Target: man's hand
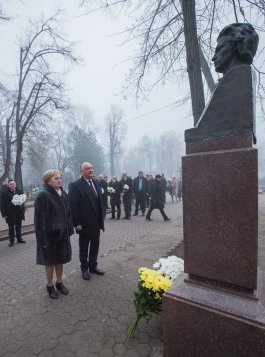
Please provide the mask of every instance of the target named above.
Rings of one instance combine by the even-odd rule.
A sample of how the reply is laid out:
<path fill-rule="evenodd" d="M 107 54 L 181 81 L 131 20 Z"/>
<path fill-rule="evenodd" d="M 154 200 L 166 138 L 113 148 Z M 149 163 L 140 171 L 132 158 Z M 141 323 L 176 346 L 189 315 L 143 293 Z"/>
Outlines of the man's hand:
<path fill-rule="evenodd" d="M 9 217 L 7 216 L 3 217 L 6 219 Z"/>
<path fill-rule="evenodd" d="M 47 248 L 47 245 L 43 246 L 41 247 L 43 248 Z"/>
<path fill-rule="evenodd" d="M 78 231 L 82 229 L 82 226 L 80 225 L 75 227 L 76 231 Z"/>

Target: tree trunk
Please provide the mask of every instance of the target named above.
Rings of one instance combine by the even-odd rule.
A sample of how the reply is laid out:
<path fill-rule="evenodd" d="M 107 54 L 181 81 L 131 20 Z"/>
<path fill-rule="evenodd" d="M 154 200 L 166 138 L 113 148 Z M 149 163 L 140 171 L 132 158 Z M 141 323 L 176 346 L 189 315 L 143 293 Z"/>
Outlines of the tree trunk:
<path fill-rule="evenodd" d="M 17 147 L 16 154 L 15 171 L 15 178 L 16 185 L 19 189 L 23 189 L 22 174 L 22 163 L 21 165 L 22 153 L 23 149 L 21 141 L 17 139 Z"/>
<path fill-rule="evenodd" d="M 6 140 L 5 155 L 3 155 L 4 161 L 5 159 L 4 166 L 4 171 L 0 179 L 0 183 L 1 182 L 5 181 L 8 177 L 10 172 L 11 158 L 11 149 L 12 145 L 10 137 L 10 118 L 8 118 L 6 124 Z"/>
<path fill-rule="evenodd" d="M 199 53 L 200 63 L 201 68 L 209 89 L 210 89 L 211 93 L 214 91 L 215 86 L 215 82 L 213 78 L 212 74 L 207 61 L 201 48 L 200 44 L 198 45 L 199 49 Z"/>
<path fill-rule="evenodd" d="M 200 66 L 199 48 L 197 36 L 196 18 L 195 9 L 195 0 L 186 0 L 181 2 L 182 6 L 184 21 L 184 30 L 186 50 L 186 56 L 187 66 L 190 88 L 191 95 L 192 109 L 194 120 L 194 126 L 198 122 L 199 118 L 204 109 L 205 105 L 203 86 L 201 71 Z"/>

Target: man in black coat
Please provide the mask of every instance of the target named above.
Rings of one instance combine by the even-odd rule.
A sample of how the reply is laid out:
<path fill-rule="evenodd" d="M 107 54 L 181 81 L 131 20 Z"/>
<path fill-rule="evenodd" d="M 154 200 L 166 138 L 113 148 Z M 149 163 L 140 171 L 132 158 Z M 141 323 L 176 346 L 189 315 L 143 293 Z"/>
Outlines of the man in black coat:
<path fill-rule="evenodd" d="M 123 197 L 123 201 L 125 212 L 125 217 L 122 218 L 124 219 L 131 220 L 131 205 L 133 189 L 133 181 L 129 176 L 128 178 L 127 173 L 125 170 L 122 174 L 122 178 L 120 182 L 122 186 Z"/>
<path fill-rule="evenodd" d="M 22 219 L 25 220 L 24 211 L 24 207 L 15 205 L 11 202 L 15 194 L 16 195 L 22 195 L 23 191 L 16 188 L 16 184 L 14 180 L 8 180 L 8 188 L 4 190 L 1 194 L 1 215 L 5 218 L 9 228 L 9 241 L 10 239 L 9 245 L 11 248 L 14 244 L 15 234 L 15 229 L 16 231 L 17 243 L 26 243 L 26 241 L 22 239 L 21 233 Z"/>
<path fill-rule="evenodd" d="M 140 208 L 142 212 L 142 216 L 145 216 L 145 204 L 147 195 L 149 195 L 149 188 L 148 181 L 144 176 L 142 171 L 139 171 L 138 177 L 135 178 L 133 182 L 133 190 L 135 194 L 136 200 L 135 209 L 135 213 L 132 215 L 134 216 L 138 215 L 139 204 L 140 204 Z"/>
<path fill-rule="evenodd" d="M 166 192 L 167 182 L 166 178 L 165 178 L 163 173 L 162 172 L 162 177 L 161 182 L 160 184 L 164 194 L 164 203 L 166 203 Z"/>
<path fill-rule="evenodd" d="M 108 182 L 105 181 L 102 173 L 98 176 L 98 180 L 99 184 L 103 191 L 102 193 L 103 203 L 103 208 L 104 220 L 106 217 L 106 212 L 108 196 L 107 187 L 108 189 Z"/>
<path fill-rule="evenodd" d="M 68 194 L 72 213 L 73 223 L 77 233 L 79 234 L 79 256 L 81 265 L 80 265 L 83 278 L 86 280 L 90 280 L 90 273 L 94 273 L 102 276 L 105 273 L 97 267 L 97 261 L 99 246 L 100 230 L 104 230 L 104 221 L 103 204 L 101 188 L 98 182 L 93 179 L 93 168 L 91 164 L 85 161 L 81 166 L 81 178 L 72 183 Z"/>

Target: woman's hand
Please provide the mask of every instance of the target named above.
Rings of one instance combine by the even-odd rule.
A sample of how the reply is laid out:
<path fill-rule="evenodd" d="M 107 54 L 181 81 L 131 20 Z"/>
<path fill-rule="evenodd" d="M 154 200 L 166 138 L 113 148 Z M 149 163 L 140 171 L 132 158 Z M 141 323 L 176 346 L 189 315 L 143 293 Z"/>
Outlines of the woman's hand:
<path fill-rule="evenodd" d="M 80 225 L 75 227 L 76 231 L 78 231 L 82 229 L 82 226 Z"/>
<path fill-rule="evenodd" d="M 47 245 L 43 246 L 41 247 L 43 248 L 47 248 Z"/>

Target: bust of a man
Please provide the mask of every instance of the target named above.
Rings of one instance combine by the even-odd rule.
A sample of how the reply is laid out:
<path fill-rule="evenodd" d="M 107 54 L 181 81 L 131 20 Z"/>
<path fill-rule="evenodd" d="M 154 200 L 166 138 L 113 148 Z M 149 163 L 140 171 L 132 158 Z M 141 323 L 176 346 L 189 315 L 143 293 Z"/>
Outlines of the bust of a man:
<path fill-rule="evenodd" d="M 217 39 L 217 45 L 213 59 L 216 72 L 223 73 L 223 78 L 216 87 L 195 128 L 189 129 L 185 131 L 185 142 L 192 141 L 237 135 L 252 132 L 255 141 L 255 72 L 251 66 L 258 47 L 259 37 L 251 24 L 245 23 L 235 23 L 227 26 L 221 31 Z"/>
<path fill-rule="evenodd" d="M 259 37 L 251 24 L 245 23 L 235 23 L 227 26 L 221 31 L 217 39 L 217 46 L 212 60 L 214 64 L 216 72 L 225 74 L 227 71 L 243 64 L 247 65 L 251 65 L 254 57 L 256 53 L 259 41 Z"/>

